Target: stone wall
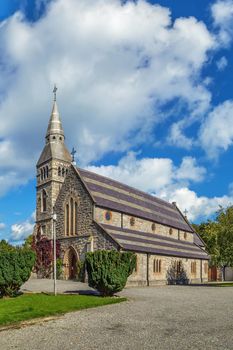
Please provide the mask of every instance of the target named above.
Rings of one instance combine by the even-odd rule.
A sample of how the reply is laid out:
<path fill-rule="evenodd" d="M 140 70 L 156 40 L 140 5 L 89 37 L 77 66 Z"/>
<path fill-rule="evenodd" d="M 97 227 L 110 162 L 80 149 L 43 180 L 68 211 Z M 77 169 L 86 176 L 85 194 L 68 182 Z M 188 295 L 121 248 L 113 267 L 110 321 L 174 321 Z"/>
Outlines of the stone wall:
<path fill-rule="evenodd" d="M 70 166 L 69 163 L 56 160 L 52 160 L 48 162 L 37 168 L 37 183 L 36 206 L 36 217 L 37 227 L 39 226 L 42 228 L 41 233 L 45 235 L 50 238 L 52 237 L 52 222 L 51 217 L 53 212 L 53 208 L 57 199 L 59 193 L 66 176 L 66 171 L 63 176 L 58 176 L 58 167 L 63 167 L 68 170 Z M 44 213 L 42 210 L 42 191 L 45 190 L 47 195 L 47 209 Z M 48 165 L 48 177 L 42 180 L 40 175 L 41 171 L 40 170 Z"/>
<path fill-rule="evenodd" d="M 85 253 L 90 250 L 90 241 L 93 240 L 93 250 L 104 249 L 118 249 L 118 245 L 111 239 L 93 219 L 93 213 L 94 207 L 92 199 L 86 189 L 73 167 L 71 167 L 58 196 L 55 207 L 55 211 L 57 215 L 56 229 L 57 237 L 61 244 L 61 258 L 63 259 L 67 249 L 73 247 L 77 253 L 79 259 L 84 260 Z M 76 200 L 78 205 L 77 220 L 77 224 L 78 232 L 72 236 L 66 236 L 64 228 L 65 204 L 69 199 L 71 195 Z"/>
<path fill-rule="evenodd" d="M 181 261 L 183 266 L 185 270 L 190 283 L 199 283 L 208 281 L 208 267 L 206 270 L 203 264 L 207 263 L 208 265 L 208 261 L 197 259 L 190 259 L 174 257 L 165 256 L 149 254 L 141 254 L 137 253 L 137 268 L 129 278 L 128 277 L 127 286 L 144 285 L 156 285 L 167 284 L 167 272 L 172 263 L 176 261 L 176 262 Z M 161 273 L 154 271 L 154 260 L 161 260 Z M 191 263 L 196 262 L 196 273 L 191 273 Z M 146 270 L 148 266 L 148 271 Z"/>
<path fill-rule="evenodd" d="M 160 224 L 147 220 L 142 219 L 134 216 L 134 225 L 132 225 L 132 216 L 114 211 L 107 210 L 96 206 L 94 216 L 96 221 L 100 223 L 106 224 L 133 230 L 144 232 L 152 233 L 177 239 L 190 242 L 193 242 L 193 234 L 189 232 L 186 232 Z M 106 212 L 110 212 L 111 214 L 110 220 L 107 220 L 105 216 Z"/>

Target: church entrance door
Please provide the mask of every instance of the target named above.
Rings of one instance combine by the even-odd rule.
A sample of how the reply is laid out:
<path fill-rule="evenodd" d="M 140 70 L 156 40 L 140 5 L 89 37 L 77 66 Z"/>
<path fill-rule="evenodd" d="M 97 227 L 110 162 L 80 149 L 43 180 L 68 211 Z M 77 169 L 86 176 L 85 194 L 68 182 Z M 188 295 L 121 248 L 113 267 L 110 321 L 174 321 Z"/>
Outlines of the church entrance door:
<path fill-rule="evenodd" d="M 78 261 L 76 252 L 75 251 L 71 246 L 66 253 L 64 258 L 65 272 L 64 270 L 65 278 L 66 280 L 71 279 L 75 279 L 77 276 L 77 261 Z"/>

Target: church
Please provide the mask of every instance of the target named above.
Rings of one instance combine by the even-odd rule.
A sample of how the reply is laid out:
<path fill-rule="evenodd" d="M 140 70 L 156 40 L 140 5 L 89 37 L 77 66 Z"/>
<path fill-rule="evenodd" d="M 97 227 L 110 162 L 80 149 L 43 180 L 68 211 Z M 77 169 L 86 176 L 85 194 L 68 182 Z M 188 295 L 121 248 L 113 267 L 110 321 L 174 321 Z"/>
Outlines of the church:
<path fill-rule="evenodd" d="M 37 172 L 36 221 L 34 232 L 40 232 L 41 236 L 52 239 L 53 223 L 53 213 L 57 214 L 55 225 L 57 239 L 60 243 L 63 266 L 62 279 L 75 279 L 77 272 L 77 263 L 84 260 L 86 251 L 105 250 L 132 251 L 136 253 L 137 259 L 136 269 L 128 279 L 127 285 L 154 285 L 167 283 L 167 271 L 174 263 L 178 271 L 182 263 L 190 283 L 200 283 L 208 281 L 208 263 L 209 257 L 205 249 L 205 245 L 186 218 L 174 203 L 170 203 L 124 184 L 114 180 L 77 167 L 65 144 L 65 137 L 57 105 L 55 90 L 54 101 L 45 139 L 45 145 L 37 163 Z"/>

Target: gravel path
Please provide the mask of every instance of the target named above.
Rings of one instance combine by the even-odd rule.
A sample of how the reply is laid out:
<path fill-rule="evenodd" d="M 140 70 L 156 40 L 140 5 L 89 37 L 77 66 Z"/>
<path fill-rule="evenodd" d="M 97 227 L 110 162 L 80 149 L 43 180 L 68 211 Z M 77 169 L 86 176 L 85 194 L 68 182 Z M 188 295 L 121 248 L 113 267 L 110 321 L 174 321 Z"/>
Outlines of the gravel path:
<path fill-rule="evenodd" d="M 120 294 L 128 297 L 129 301 L 115 305 L 111 305 L 67 314 L 60 319 L 16 330 L 11 330 L 0 333 L 0 349 L 41 350 L 47 349 L 52 350 L 66 350 L 71 349 L 84 350 L 104 349 L 102 350 L 128 349 L 141 350 L 146 349 L 171 350 L 175 349 L 216 350 L 233 350 L 233 287 L 203 287 L 181 286 L 164 286 L 162 287 L 138 288 L 127 289 Z"/>

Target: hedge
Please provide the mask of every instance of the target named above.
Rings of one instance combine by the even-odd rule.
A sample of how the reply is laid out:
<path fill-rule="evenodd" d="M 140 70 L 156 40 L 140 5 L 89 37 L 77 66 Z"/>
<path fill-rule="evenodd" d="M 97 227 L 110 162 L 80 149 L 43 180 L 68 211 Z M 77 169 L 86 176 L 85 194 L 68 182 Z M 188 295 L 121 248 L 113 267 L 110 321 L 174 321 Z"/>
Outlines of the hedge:
<path fill-rule="evenodd" d="M 35 254 L 31 250 L 19 249 L 19 248 L 12 251 L 0 251 L 0 297 L 7 296 L 15 296 L 19 290 L 22 284 L 26 282 L 29 278 L 35 261 Z"/>
<path fill-rule="evenodd" d="M 130 252 L 120 252 L 112 250 L 106 251 L 100 250 L 98 251 L 86 253 L 86 265 L 88 276 L 88 282 L 89 286 L 96 289 L 104 296 L 110 296 L 117 292 L 121 291 L 125 286 L 128 278 L 135 268 L 136 264 L 136 257 L 134 253 Z"/>

